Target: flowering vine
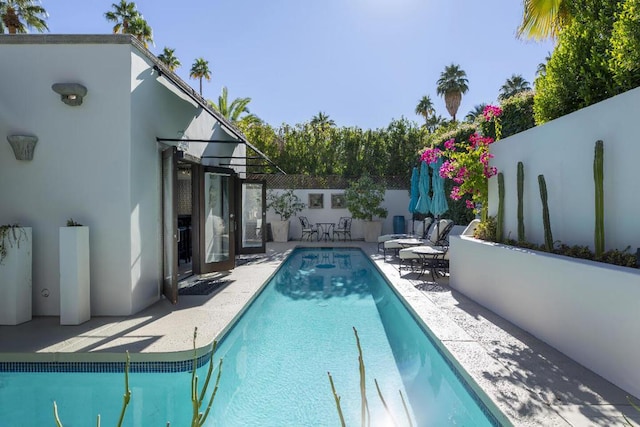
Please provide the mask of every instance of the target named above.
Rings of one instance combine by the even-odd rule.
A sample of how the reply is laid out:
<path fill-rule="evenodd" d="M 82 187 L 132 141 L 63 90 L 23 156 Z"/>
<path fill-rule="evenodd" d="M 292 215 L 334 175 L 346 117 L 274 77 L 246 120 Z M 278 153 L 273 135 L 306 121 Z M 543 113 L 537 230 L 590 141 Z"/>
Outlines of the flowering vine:
<path fill-rule="evenodd" d="M 458 142 L 453 139 L 445 141 L 443 145 L 444 149 L 436 148 L 427 149 L 421 156 L 421 160 L 432 164 L 442 157 L 443 163 L 439 171 L 441 177 L 453 180 L 455 184 L 449 196 L 454 200 L 459 200 L 466 195 L 471 195 L 471 200 L 466 200 L 466 208 L 473 209 L 477 213 L 481 213 L 483 219 L 486 219 L 487 213 L 488 187 L 488 179 L 497 174 L 497 168 L 490 165 L 490 159 L 494 157 L 489 151 L 489 146 L 495 141 L 491 138 L 474 133 L 470 136 L 468 141 L 462 141 Z M 485 119 L 489 121 L 494 120 L 497 139 L 500 138 L 501 128 L 499 119 L 502 113 L 501 108 L 496 106 L 486 106 L 483 112 Z"/>

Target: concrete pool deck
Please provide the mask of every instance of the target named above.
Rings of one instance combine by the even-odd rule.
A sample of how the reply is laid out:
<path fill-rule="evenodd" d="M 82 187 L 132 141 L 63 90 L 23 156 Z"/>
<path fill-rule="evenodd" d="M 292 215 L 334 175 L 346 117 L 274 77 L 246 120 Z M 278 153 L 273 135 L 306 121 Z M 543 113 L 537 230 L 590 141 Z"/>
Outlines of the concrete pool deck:
<path fill-rule="evenodd" d="M 332 246 L 359 246 L 370 256 L 415 312 L 429 327 L 442 344 L 509 420 L 516 426 L 625 426 L 624 414 L 640 425 L 638 413 L 629 405 L 625 392 L 534 337 L 448 287 L 446 277 L 432 283 L 429 275 L 418 279 L 416 273 L 398 272 L 397 264 L 386 262 L 377 251 L 377 243 L 355 242 L 331 242 Z M 0 326 L 0 361 L 63 361 L 67 360 L 122 361 L 124 352 L 128 350 L 134 360 L 179 360 L 191 358 L 194 328 L 198 328 L 198 347 L 203 346 L 221 334 L 295 246 L 326 246 L 326 244 L 293 241 L 286 243 L 268 243 L 266 254 L 241 257 L 243 264 L 228 273 L 210 275 L 224 281 L 225 285 L 207 296 L 180 296 L 178 304 L 174 306 L 163 300 L 133 316 L 123 317 L 96 317 L 79 326 L 60 326 L 58 317 L 35 317 L 32 321 L 16 326 Z"/>

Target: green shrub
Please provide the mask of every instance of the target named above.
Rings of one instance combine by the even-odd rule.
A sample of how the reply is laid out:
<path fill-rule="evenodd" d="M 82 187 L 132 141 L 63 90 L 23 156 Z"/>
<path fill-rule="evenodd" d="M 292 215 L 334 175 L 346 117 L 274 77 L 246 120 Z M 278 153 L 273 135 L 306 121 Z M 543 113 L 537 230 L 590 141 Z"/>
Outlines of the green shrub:
<path fill-rule="evenodd" d="M 502 139 L 531 128 L 535 126 L 534 111 L 533 112 L 534 98 L 534 91 L 525 91 L 517 94 L 507 99 L 500 104 L 503 111 L 500 119 L 502 127 Z"/>
<path fill-rule="evenodd" d="M 494 242 L 496 241 L 496 221 L 494 217 L 489 216 L 485 221 L 481 221 L 476 228 L 474 232 L 474 237 L 482 240 Z"/>
<path fill-rule="evenodd" d="M 637 258 L 635 254 L 629 253 L 630 247 L 630 246 L 621 251 L 616 249 L 607 251 L 603 253 L 599 261 L 611 264 L 619 265 L 629 267 L 637 267 Z"/>
<path fill-rule="evenodd" d="M 457 122 L 450 125 L 442 127 L 428 137 L 429 142 L 428 146 L 443 148 L 444 142 L 454 138 L 456 142 L 468 141 L 471 135 L 479 131 L 478 126 L 474 123 L 459 123 Z"/>
<path fill-rule="evenodd" d="M 609 67 L 609 59 L 611 55 L 611 39 L 616 13 L 620 8 L 621 2 L 617 0 L 576 0 L 567 3 L 573 20 L 560 32 L 557 45 L 546 65 L 546 74 L 539 76 L 535 82 L 536 93 L 534 99 L 535 123 L 541 124 L 613 96 L 623 91 L 613 83 L 613 74 Z"/>
<path fill-rule="evenodd" d="M 626 0 L 614 24 L 613 31 L 611 38 L 611 55 L 609 61 L 609 66 L 613 74 L 614 81 L 619 87 L 620 91 L 625 91 L 636 87 L 640 85 L 640 24 L 640 0 Z"/>
<path fill-rule="evenodd" d="M 584 246 L 578 245 L 571 246 L 561 243 L 554 251 L 555 253 L 566 256 L 583 259 L 592 260 L 594 259 L 594 254 L 588 246 Z"/>
<path fill-rule="evenodd" d="M 375 182 L 369 175 L 365 174 L 359 180 L 352 182 L 345 192 L 345 197 L 347 204 L 347 208 L 354 219 L 359 219 L 368 221 L 372 221 L 373 217 L 386 218 L 388 213 L 387 209 L 380 206 L 384 200 L 386 190 L 384 184 Z"/>

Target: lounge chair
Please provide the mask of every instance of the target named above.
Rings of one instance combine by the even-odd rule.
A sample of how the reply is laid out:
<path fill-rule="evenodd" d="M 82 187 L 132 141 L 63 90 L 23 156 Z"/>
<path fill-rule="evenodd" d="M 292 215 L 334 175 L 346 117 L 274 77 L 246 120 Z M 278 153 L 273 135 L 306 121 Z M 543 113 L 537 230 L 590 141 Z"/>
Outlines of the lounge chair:
<path fill-rule="evenodd" d="M 443 219 L 433 224 L 428 231 L 427 237 L 420 239 L 412 238 L 414 239 L 397 239 L 384 242 L 384 253 L 385 259 L 389 249 L 397 256 L 401 249 L 425 245 L 441 245 L 441 242 L 446 239 L 453 225 L 453 221 L 447 219 Z"/>
<path fill-rule="evenodd" d="M 408 233 L 398 234 L 390 234 L 382 235 L 378 237 L 378 253 L 382 249 L 384 249 L 384 243 L 391 240 L 403 239 L 416 238 L 421 238 L 426 239 L 429 228 L 434 220 L 430 217 L 426 217 L 423 222 L 423 232 L 421 236 L 416 235 Z"/>
<path fill-rule="evenodd" d="M 432 228 L 431 233 L 428 240 L 419 245 L 414 245 L 410 247 L 402 248 L 398 250 L 398 270 L 402 270 L 402 265 L 407 261 L 409 261 L 413 267 L 413 262 L 422 258 L 417 253 L 413 252 L 413 249 L 426 246 L 442 250 L 445 252 L 443 259 L 448 261 L 449 258 L 447 250 L 444 248 L 449 248 L 449 234 L 453 228 L 453 222 L 449 219 L 441 219 L 439 223 L 435 224 Z"/>
<path fill-rule="evenodd" d="M 306 216 L 298 216 L 300 221 L 302 229 L 301 240 L 312 240 L 313 235 L 318 235 L 318 230 L 315 226 L 311 225 L 311 224 Z"/>
<path fill-rule="evenodd" d="M 399 270 L 401 269 L 403 264 L 407 261 L 412 264 L 417 260 L 423 259 L 422 273 L 424 272 L 427 261 L 425 256 L 421 256 L 413 251 L 416 249 L 422 247 L 420 246 L 415 246 L 403 249 L 400 249 L 398 253 L 399 263 Z M 453 225 L 451 222 L 449 230 L 446 230 L 446 236 L 435 245 L 426 245 L 445 251 L 444 255 L 441 257 L 435 257 L 437 262 L 433 267 L 448 268 L 449 255 L 448 248 L 448 237 Z M 473 236 L 473 233 L 480 221 L 479 219 L 472 220 L 461 234 L 465 236 Z M 442 221 L 446 221 L 441 219 L 441 228 L 442 226 Z"/>

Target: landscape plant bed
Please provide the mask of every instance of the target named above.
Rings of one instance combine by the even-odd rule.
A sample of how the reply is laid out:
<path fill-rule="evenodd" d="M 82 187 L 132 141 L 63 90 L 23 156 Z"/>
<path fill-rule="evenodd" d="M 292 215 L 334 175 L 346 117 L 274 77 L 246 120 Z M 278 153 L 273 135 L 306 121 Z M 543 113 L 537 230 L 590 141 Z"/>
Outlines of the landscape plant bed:
<path fill-rule="evenodd" d="M 635 396 L 640 396 L 640 373 L 637 369 L 637 355 L 640 350 L 640 319 L 637 315 L 637 302 L 640 298 L 640 270 L 636 269 L 490 242 L 467 237 L 454 237 L 450 241 L 450 286 L 557 349 Z"/>

